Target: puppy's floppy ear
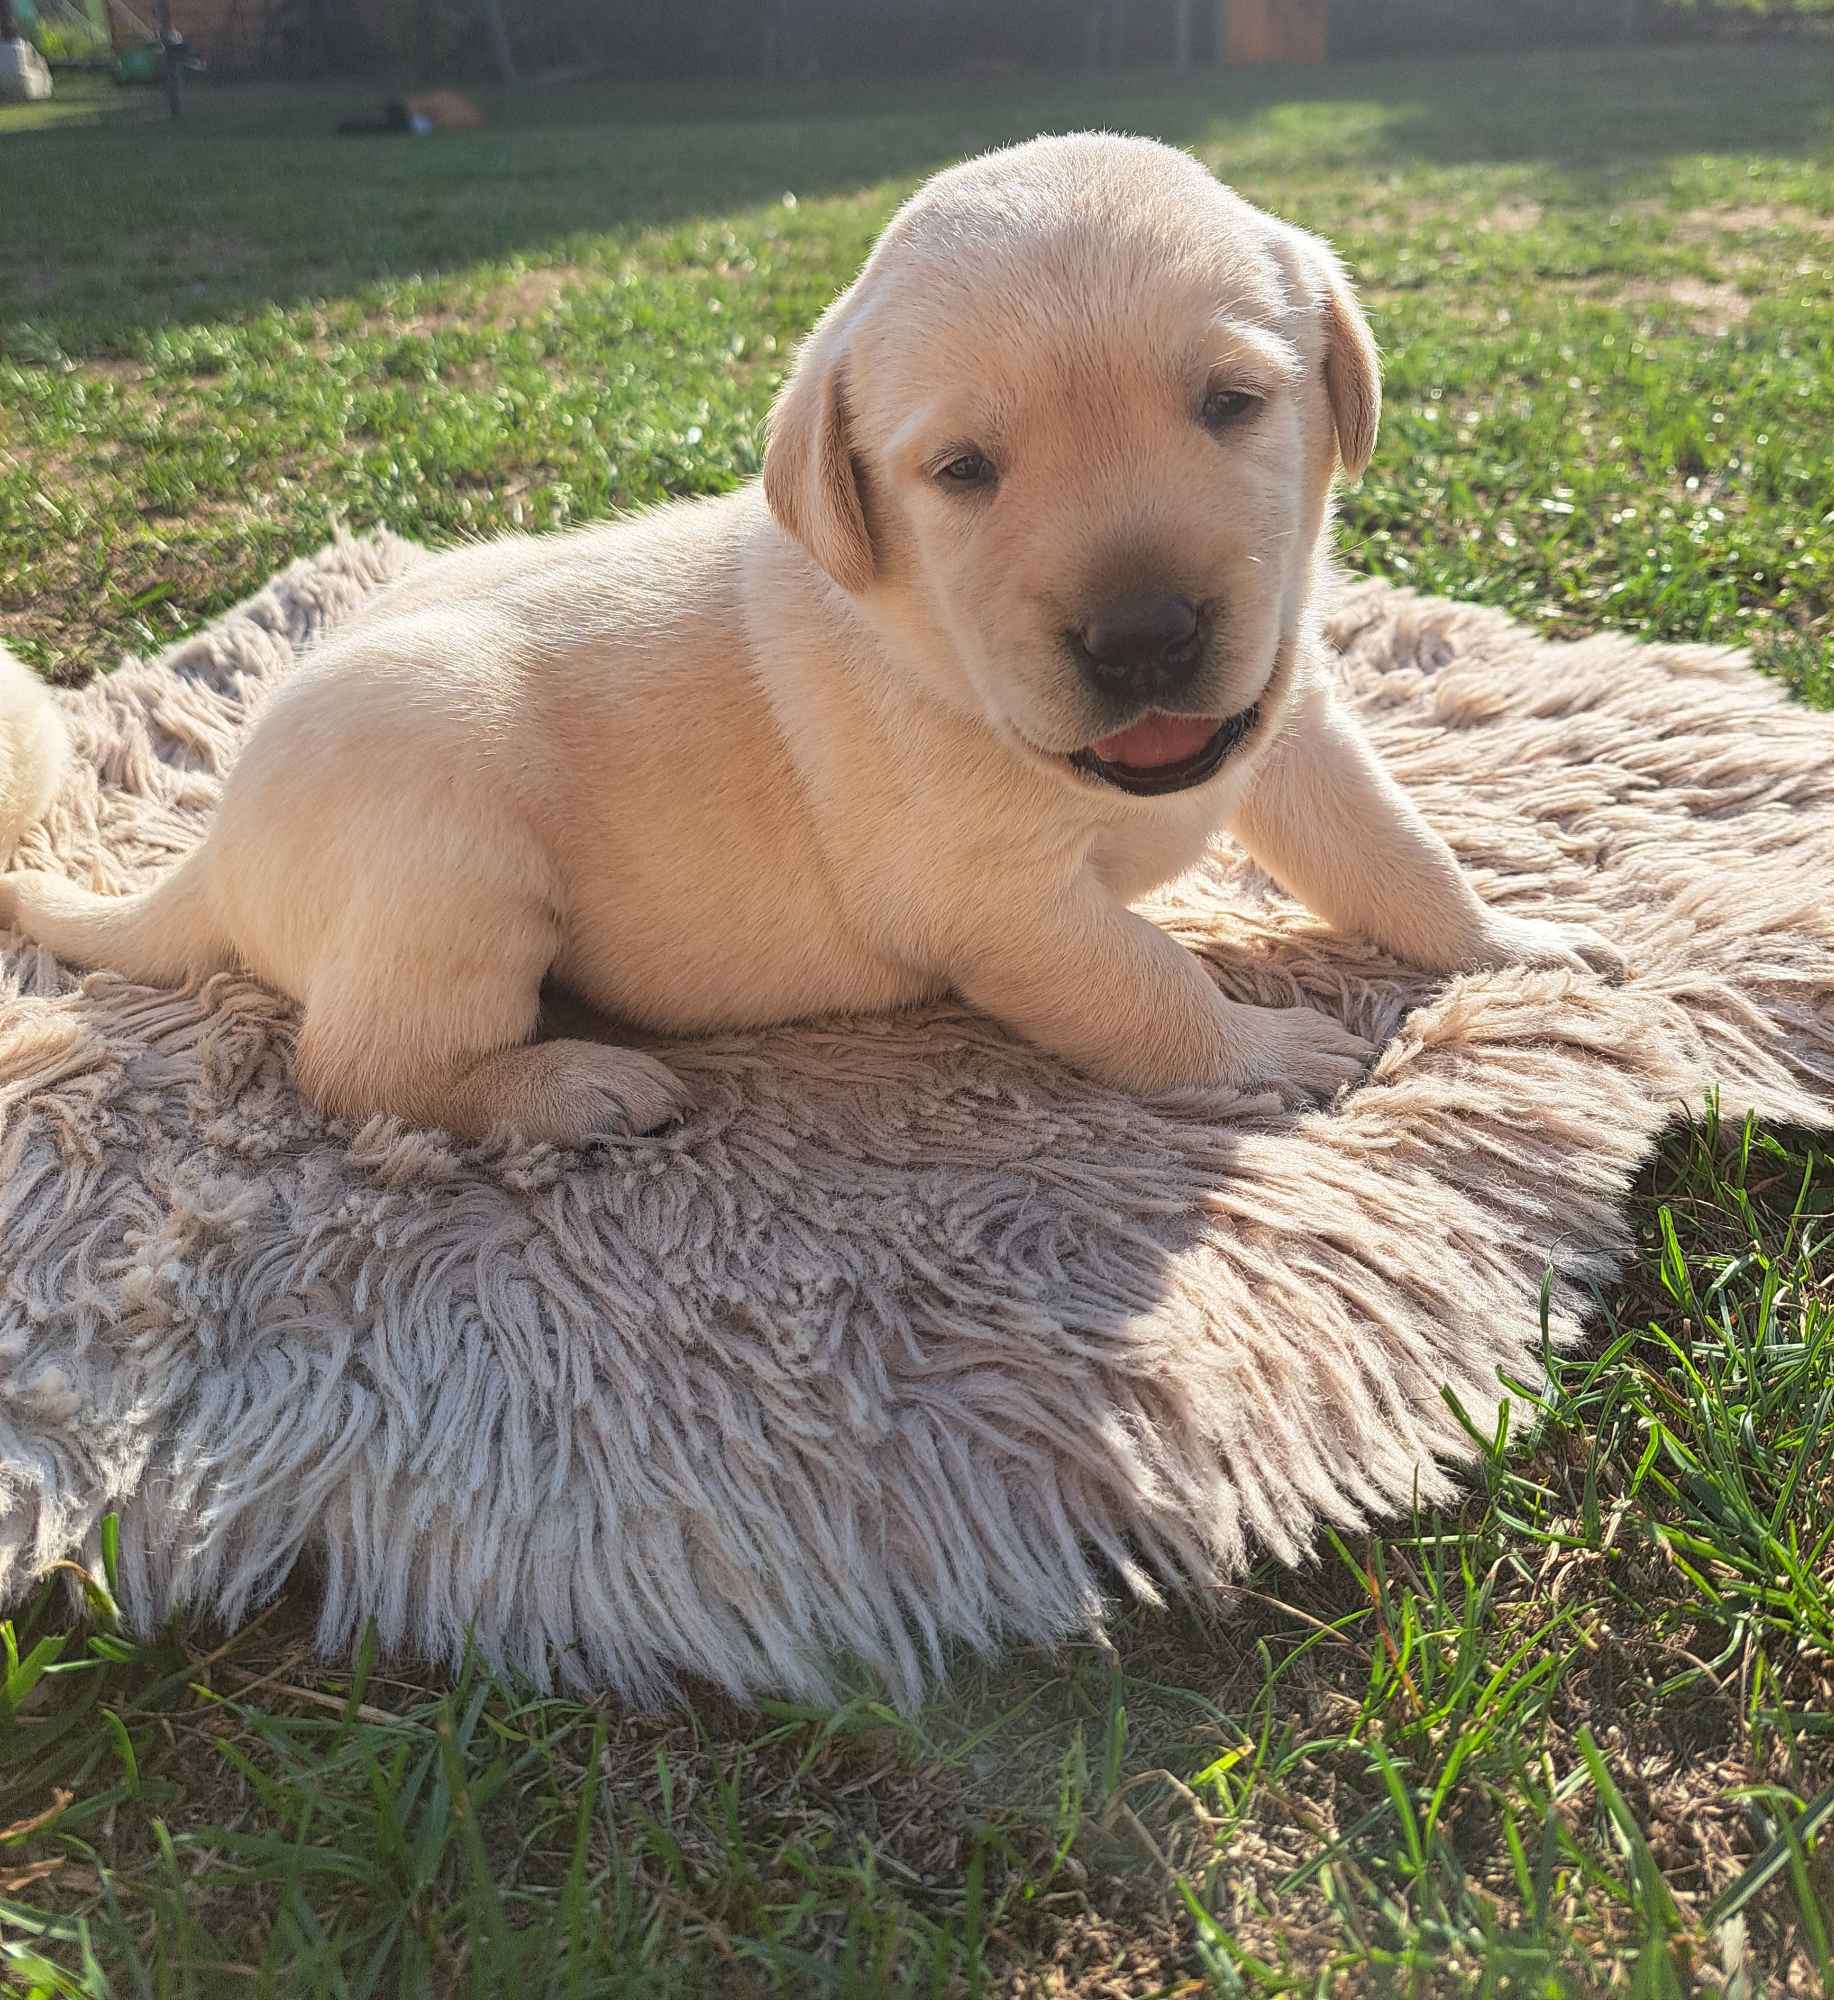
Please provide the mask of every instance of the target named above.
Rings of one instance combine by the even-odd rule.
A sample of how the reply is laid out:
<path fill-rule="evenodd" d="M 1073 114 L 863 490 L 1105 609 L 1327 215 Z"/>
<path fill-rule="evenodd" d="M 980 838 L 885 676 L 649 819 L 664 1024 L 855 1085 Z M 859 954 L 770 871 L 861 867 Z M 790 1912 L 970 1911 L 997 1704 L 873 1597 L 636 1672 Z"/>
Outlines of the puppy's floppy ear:
<path fill-rule="evenodd" d="M 1361 476 L 1374 454 L 1381 404 L 1380 359 L 1375 339 L 1339 260 L 1327 247 L 1320 245 L 1325 287 L 1322 303 L 1326 337 L 1324 376 L 1344 472 L 1351 480 Z"/>
<path fill-rule="evenodd" d="M 846 348 L 832 309 L 807 341 L 768 418 L 763 483 L 766 500 L 776 520 L 842 588 L 857 595 L 872 583 L 876 564 L 851 442 Z"/>
<path fill-rule="evenodd" d="M 1287 223 L 1274 225 L 1274 248 L 1284 266 L 1293 302 L 1300 311 L 1319 315 L 1324 331 L 1323 375 L 1335 431 L 1339 459 L 1348 478 L 1360 477 L 1374 453 L 1381 403 L 1380 362 L 1375 340 L 1338 257 L 1325 240 Z"/>

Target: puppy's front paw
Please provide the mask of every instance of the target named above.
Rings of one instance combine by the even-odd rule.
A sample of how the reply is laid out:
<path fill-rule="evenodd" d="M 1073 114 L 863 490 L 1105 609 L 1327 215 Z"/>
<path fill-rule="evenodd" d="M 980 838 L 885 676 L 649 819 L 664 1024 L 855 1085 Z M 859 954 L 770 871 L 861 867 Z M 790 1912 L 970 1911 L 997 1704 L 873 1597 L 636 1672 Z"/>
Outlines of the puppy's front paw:
<path fill-rule="evenodd" d="M 1491 914 L 1478 954 L 1473 957 L 1470 969 L 1498 969 L 1510 966 L 1556 967 L 1594 972 L 1618 984 L 1628 975 L 1629 966 L 1618 946 L 1589 926 Z"/>
<path fill-rule="evenodd" d="M 1237 1004 L 1229 1007 L 1230 1085 L 1245 1090 L 1272 1089 L 1288 1106 L 1329 1100 L 1362 1078 L 1376 1054 L 1375 1047 L 1330 1017 L 1305 1006 L 1273 1009 Z"/>

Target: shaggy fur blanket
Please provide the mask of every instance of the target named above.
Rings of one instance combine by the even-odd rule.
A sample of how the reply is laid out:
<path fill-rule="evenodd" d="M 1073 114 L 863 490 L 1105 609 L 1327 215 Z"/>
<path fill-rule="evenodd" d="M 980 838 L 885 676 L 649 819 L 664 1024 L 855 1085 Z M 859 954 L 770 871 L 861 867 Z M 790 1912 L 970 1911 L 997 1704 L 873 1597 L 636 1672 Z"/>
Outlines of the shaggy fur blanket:
<path fill-rule="evenodd" d="M 183 1609 L 234 1622 L 303 1565 L 319 1593 L 322 1645 L 349 1648 L 371 1618 L 385 1646 L 452 1660 L 467 1646 L 534 1678 L 653 1697 L 684 1675 L 820 1699 L 849 1654 L 912 1696 L 959 1644 L 1087 1631 L 1116 1592 L 1215 1587 L 1260 1552 L 1299 1561 L 1316 1531 L 1446 1495 L 1470 1445 L 1447 1391 L 1481 1432 L 1540 1380 L 1544 1274 L 1552 1344 L 1576 1340 L 1590 1293 L 1625 1252 L 1625 1188 L 1663 1126 L 1719 1088 L 1726 1112 L 1826 1124 L 1834 1109 L 1834 719 L 1799 710 L 1731 653 L 1605 639 L 1549 644 L 1498 615 L 1363 584 L 1344 591 L 1332 625 L 1346 686 L 1392 766 L 1499 906 L 1595 923 L 1630 951 L 1628 984 L 1544 971 L 1436 981 L 1319 927 L 1225 846 L 1157 911 L 1240 999 L 1321 1006 L 1387 1046 L 1369 1080 L 1330 1109 L 1295 1116 L 1257 1099 L 1130 1099 L 1095 1086 L 958 1007 L 716 1038 L 671 1053 L 698 1106 L 677 1128 L 583 1153 L 467 1145 L 379 1120 L 356 1130 L 314 1116 L 290 1084 L 288 1005 L 236 975 L 178 994 L 73 973 L 0 933 L 0 1601 L 118 1517 L 124 1609 L 143 1628 Z M 132 664 L 67 699 L 77 757 L 22 861 L 123 890 L 170 866 L 198 836 L 252 713 L 308 645 L 422 553 L 385 535 L 335 545 L 155 664 Z"/>

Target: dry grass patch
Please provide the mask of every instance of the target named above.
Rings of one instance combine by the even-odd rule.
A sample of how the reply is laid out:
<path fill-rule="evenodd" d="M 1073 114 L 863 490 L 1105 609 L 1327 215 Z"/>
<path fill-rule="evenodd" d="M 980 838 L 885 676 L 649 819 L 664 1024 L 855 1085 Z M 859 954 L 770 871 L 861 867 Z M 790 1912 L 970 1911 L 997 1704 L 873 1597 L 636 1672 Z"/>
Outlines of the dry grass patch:
<path fill-rule="evenodd" d="M 405 314 L 383 313 L 364 318 L 360 333 L 405 336 L 425 335 L 454 329 L 505 328 L 533 320 L 567 294 L 607 275 L 594 267 L 570 263 L 531 269 L 477 290 L 450 304 L 429 304 Z"/>
<path fill-rule="evenodd" d="M 1628 305 L 1679 308 L 1692 331 L 1721 338 L 1750 317 L 1753 308 L 1751 299 L 1734 284 L 1681 277 L 1661 282 L 1634 282 L 1608 288 L 1605 295 L 1618 297 Z"/>
<path fill-rule="evenodd" d="M 1517 235 L 1527 233 L 1541 226 L 1547 213 L 1542 203 L 1526 198 L 1509 198 L 1499 203 L 1479 220 L 1478 227 L 1484 231 L 1505 235 Z"/>
<path fill-rule="evenodd" d="M 1834 218 L 1794 204 L 1750 204 L 1737 206 L 1696 208 L 1684 212 L 1678 219 L 1683 232 L 1697 234 L 1740 234 L 1780 230 L 1813 236 L 1834 243 Z"/>

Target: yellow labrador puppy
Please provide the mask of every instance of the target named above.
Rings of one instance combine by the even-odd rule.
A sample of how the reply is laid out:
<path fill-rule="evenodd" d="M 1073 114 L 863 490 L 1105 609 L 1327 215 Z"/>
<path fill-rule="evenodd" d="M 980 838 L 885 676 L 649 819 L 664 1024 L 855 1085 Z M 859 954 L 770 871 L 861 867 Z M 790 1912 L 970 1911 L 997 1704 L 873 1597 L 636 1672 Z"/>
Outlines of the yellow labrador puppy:
<path fill-rule="evenodd" d="M 446 553 L 383 594 L 312 654 L 261 714 L 202 847 L 151 893 L 107 900 L 40 873 L 0 879 L 0 920 L 74 961 L 168 983 L 239 965 L 303 1002 L 299 1077 L 320 1106 L 353 1117 L 382 1112 L 472 1135 L 500 1125 L 562 1144 L 657 1126 L 683 1103 L 680 1083 L 655 1056 L 578 1040 L 532 1041 L 545 976 L 639 1028 L 684 1033 L 912 1002 L 951 990 L 1091 1074 L 1119 1087 L 1272 1086 L 1294 1101 L 1331 1094 L 1360 1074 L 1371 1049 L 1320 1012 L 1231 1004 L 1193 956 L 1128 906 L 1191 865 L 1222 827 L 1319 916 L 1434 970 L 1610 959 L 1600 940 L 1488 910 L 1331 695 L 1317 604 L 1335 467 L 1360 474 L 1376 440 L 1379 364 L 1369 331 L 1328 248 L 1250 207 L 1187 156 L 1151 142 L 1092 135 L 1037 140 L 939 174 L 893 220 L 858 278 L 815 327 L 772 416 L 761 484 L 561 537 L 505 540 Z"/>

